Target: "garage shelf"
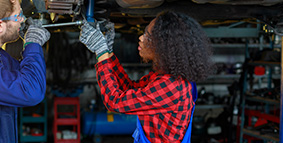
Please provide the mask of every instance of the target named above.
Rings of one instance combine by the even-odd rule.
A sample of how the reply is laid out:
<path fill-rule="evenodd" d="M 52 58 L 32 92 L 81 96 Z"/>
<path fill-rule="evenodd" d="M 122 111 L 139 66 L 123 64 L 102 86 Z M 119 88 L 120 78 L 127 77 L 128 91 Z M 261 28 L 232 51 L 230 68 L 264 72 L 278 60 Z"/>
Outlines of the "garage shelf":
<path fill-rule="evenodd" d="M 21 142 L 41 142 L 46 141 L 46 137 L 44 136 L 33 136 L 27 135 L 29 136 L 21 136 Z"/>
<path fill-rule="evenodd" d="M 279 142 L 279 134 L 260 134 L 260 132 L 258 131 L 248 129 L 244 128 L 243 129 L 243 133 L 253 137 L 265 140 L 270 140 L 274 141 Z"/>
<path fill-rule="evenodd" d="M 212 47 L 215 48 L 246 48 L 246 44 L 239 43 L 237 44 L 212 44 Z M 268 44 L 261 44 L 263 45 L 257 44 L 249 44 L 248 47 L 251 48 L 257 48 L 261 46 L 265 48 L 269 48 L 271 46 Z M 279 43 L 278 45 L 274 45 L 275 48 L 281 48 L 281 46 Z"/>
<path fill-rule="evenodd" d="M 22 117 L 22 119 L 21 120 L 25 123 L 42 123 L 46 121 L 46 118 L 44 117 Z"/>
<path fill-rule="evenodd" d="M 270 67 L 275 66 L 279 66 L 282 64 L 279 62 L 273 62 L 259 61 L 255 61 L 247 63 L 250 65 L 259 66 L 270 66 L 268 67 L 272 66 Z"/>
<path fill-rule="evenodd" d="M 78 143 L 78 139 L 60 139 L 56 141 L 58 142 L 56 143 Z"/>
<path fill-rule="evenodd" d="M 252 94 L 251 93 L 247 93 L 248 97 L 247 95 L 246 100 L 258 102 L 269 104 L 278 105 L 280 105 L 280 101 L 272 99 L 262 97 L 258 96 L 251 96 Z"/>
<path fill-rule="evenodd" d="M 210 104 L 212 105 L 208 104 L 197 104 L 196 109 L 216 109 L 220 108 L 229 107 L 227 105 L 223 104 Z"/>
<path fill-rule="evenodd" d="M 69 118 L 65 118 L 67 119 L 57 119 L 57 125 L 75 125 L 79 124 L 79 120 L 77 119 Z"/>

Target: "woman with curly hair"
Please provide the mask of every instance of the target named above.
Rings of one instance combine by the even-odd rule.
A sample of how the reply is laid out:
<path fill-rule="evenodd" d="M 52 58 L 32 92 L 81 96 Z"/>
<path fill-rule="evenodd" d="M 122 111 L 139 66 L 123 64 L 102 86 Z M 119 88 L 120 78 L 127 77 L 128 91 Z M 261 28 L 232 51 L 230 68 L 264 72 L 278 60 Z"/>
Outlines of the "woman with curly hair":
<path fill-rule="evenodd" d="M 211 57 L 212 53 L 209 41 L 200 25 L 193 19 L 185 14 L 173 12 L 163 12 L 150 22 L 146 28 L 144 34 L 139 37 L 139 54 L 145 62 L 152 61 L 154 71 L 144 76 L 139 81 L 132 81 L 128 76 L 114 54 L 112 48 L 114 31 L 106 33 L 105 38 L 97 25 L 93 28 L 92 24 L 85 22 L 81 32 L 80 41 L 85 44 L 87 48 L 96 53 L 99 62 L 95 66 L 97 74 L 98 83 L 101 89 L 101 93 L 103 101 L 108 110 L 121 113 L 138 115 L 137 124 L 137 128 L 133 135 L 135 142 L 157 142 L 186 143 L 190 141 L 192 117 L 197 96 L 197 91 L 195 82 L 206 78 L 212 66 Z"/>

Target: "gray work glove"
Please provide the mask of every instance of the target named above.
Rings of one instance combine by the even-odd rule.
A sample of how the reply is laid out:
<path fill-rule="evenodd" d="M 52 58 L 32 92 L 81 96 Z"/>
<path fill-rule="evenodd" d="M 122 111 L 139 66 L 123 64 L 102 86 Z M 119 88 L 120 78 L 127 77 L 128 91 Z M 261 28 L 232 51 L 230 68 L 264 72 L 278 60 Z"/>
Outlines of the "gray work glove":
<path fill-rule="evenodd" d="M 26 32 L 27 32 L 28 27 L 31 25 L 42 26 L 42 22 L 40 20 L 34 19 L 30 17 L 29 17 L 23 22 L 21 22 L 20 32 L 19 30 L 19 32 L 21 37 L 24 38 L 26 37 L 24 37 Z"/>
<path fill-rule="evenodd" d="M 43 44 L 48 41 L 50 37 L 50 34 L 48 30 L 42 27 L 42 22 L 40 20 L 34 19 L 36 20 L 30 19 L 28 19 L 26 23 L 29 25 L 27 31 L 25 35 L 25 42 L 27 43 L 31 42 L 33 43 L 37 43 L 41 45 L 41 46 L 45 45 Z"/>
<path fill-rule="evenodd" d="M 79 39 L 90 51 L 96 53 L 97 60 L 101 55 L 102 55 L 107 52 L 109 52 L 108 47 L 106 41 L 106 39 L 103 34 L 100 30 L 99 25 L 98 23 L 94 24 L 95 23 L 88 23 L 88 22 L 84 20 L 83 22 L 83 26 L 81 27 L 81 31 Z"/>
<path fill-rule="evenodd" d="M 104 23 L 104 27 L 106 28 L 105 36 L 107 40 L 107 42 L 109 53 L 112 53 L 113 51 L 113 45 L 115 36 L 115 32 L 114 23 L 113 23 L 109 21 L 108 21 Z"/>
<path fill-rule="evenodd" d="M 28 18 L 27 19 L 25 22 L 28 26 L 33 25 L 39 27 L 43 26 L 42 25 L 42 21 L 38 19 L 33 19 L 30 17 Z"/>

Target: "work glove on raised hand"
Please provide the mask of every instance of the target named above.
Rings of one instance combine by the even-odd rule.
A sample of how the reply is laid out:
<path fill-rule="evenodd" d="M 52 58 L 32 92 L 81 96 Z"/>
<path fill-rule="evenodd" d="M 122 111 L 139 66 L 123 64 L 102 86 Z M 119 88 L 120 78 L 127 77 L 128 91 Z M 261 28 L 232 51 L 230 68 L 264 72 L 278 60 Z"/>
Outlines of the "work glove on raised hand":
<path fill-rule="evenodd" d="M 48 30 L 42 27 L 42 22 L 40 20 L 34 19 L 28 18 L 30 19 L 27 19 L 26 23 L 29 25 L 24 37 L 25 37 L 25 42 L 28 43 L 37 43 L 41 45 L 41 46 L 45 45 L 43 44 L 48 41 L 50 37 L 50 34 Z"/>
<path fill-rule="evenodd" d="M 111 21 L 107 21 L 103 23 L 104 28 L 105 26 L 106 32 L 105 30 L 105 35 L 107 42 L 109 53 L 112 53 L 113 51 L 113 45 L 115 36 L 115 32 L 114 23 L 110 22 Z"/>
<path fill-rule="evenodd" d="M 103 34 L 100 30 L 99 24 L 97 23 L 90 23 L 84 20 L 83 22 L 83 26 L 81 27 L 81 31 L 79 39 L 91 52 L 96 53 L 96 58 L 98 59 L 99 57 L 105 53 L 109 52 L 108 47 L 106 41 L 106 39 Z"/>
<path fill-rule="evenodd" d="M 42 26 L 42 24 L 40 20 L 34 19 L 32 17 L 28 17 L 24 22 L 21 22 L 20 32 L 19 30 L 19 32 L 21 37 L 24 38 L 26 37 L 24 37 L 26 33 L 29 26 L 31 25 Z"/>

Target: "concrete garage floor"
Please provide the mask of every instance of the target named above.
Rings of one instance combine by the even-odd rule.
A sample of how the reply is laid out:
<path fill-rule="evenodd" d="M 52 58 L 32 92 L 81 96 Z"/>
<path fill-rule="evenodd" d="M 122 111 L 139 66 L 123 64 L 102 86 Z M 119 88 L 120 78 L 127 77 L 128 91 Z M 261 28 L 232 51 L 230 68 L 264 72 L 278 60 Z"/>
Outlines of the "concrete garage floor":
<path fill-rule="evenodd" d="M 100 136 L 90 137 L 84 138 L 82 141 L 81 139 L 81 143 L 133 143 L 134 141 L 134 140 L 131 135 L 109 135 L 107 136 Z"/>
<path fill-rule="evenodd" d="M 133 137 L 130 135 L 109 135 L 107 136 L 102 136 L 90 137 L 84 138 L 82 141 L 81 139 L 81 143 L 133 143 L 134 141 Z M 198 136 L 192 136 L 191 141 L 193 143 L 207 143 L 207 142 L 203 140 L 205 139 L 202 139 Z"/>

